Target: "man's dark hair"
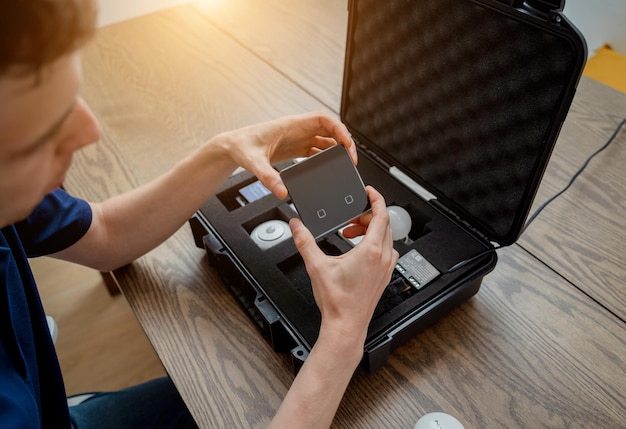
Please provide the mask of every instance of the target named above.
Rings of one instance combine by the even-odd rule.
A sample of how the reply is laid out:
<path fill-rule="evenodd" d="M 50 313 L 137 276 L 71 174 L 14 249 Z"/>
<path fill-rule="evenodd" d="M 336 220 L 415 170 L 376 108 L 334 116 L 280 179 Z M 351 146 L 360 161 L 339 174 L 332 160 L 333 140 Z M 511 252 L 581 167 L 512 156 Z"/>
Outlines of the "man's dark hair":
<path fill-rule="evenodd" d="M 97 9 L 96 0 L 0 0 L 0 77 L 9 74 L 15 76 L 33 74 L 38 75 L 44 68 L 57 60 L 81 47 L 95 33 Z"/>

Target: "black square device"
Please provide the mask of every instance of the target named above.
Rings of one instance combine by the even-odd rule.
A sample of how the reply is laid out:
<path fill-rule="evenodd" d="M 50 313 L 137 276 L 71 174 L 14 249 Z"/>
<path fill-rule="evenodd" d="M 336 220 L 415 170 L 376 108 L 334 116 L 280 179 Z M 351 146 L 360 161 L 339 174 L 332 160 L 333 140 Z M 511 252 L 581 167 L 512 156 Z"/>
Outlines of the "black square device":
<path fill-rule="evenodd" d="M 280 174 L 298 213 L 304 223 L 316 239 L 328 235 L 369 209 L 370 205 L 364 184 L 345 147 L 337 144 L 302 161 L 285 168 Z"/>

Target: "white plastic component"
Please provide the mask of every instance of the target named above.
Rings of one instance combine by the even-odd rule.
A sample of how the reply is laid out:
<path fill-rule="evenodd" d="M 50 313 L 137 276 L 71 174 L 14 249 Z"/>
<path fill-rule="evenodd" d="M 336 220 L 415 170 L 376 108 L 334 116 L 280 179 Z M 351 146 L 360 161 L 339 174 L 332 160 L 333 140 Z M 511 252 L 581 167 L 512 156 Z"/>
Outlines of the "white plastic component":
<path fill-rule="evenodd" d="M 391 206 L 386 207 L 390 218 L 390 226 L 392 231 L 393 241 L 402 240 L 407 238 L 412 226 L 412 223 L 410 215 L 403 207 L 397 206 Z"/>
<path fill-rule="evenodd" d="M 251 233 L 251 238 L 261 249 L 266 250 L 287 239 L 292 236 L 289 226 L 286 222 L 279 220 L 271 220 L 258 225 Z"/>
<path fill-rule="evenodd" d="M 464 429 L 464 427 L 457 419 L 450 415 L 442 412 L 434 412 L 427 414 L 420 418 L 415 425 L 413 429 Z"/>

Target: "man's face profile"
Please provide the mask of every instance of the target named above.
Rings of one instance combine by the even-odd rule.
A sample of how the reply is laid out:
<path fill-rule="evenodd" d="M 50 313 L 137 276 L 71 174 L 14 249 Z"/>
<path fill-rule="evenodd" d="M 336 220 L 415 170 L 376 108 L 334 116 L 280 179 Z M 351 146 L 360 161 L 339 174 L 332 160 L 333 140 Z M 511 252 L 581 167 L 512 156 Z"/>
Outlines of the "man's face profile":
<path fill-rule="evenodd" d="M 15 222 L 27 216 L 45 195 L 61 184 L 70 165 L 73 152 L 99 138 L 99 127 L 94 117 L 78 94 L 81 76 L 80 69 L 80 58 L 77 52 L 61 58 L 41 72 L 40 76 L 28 75 L 24 77 L 8 75 L 0 77 L 0 227 Z"/>

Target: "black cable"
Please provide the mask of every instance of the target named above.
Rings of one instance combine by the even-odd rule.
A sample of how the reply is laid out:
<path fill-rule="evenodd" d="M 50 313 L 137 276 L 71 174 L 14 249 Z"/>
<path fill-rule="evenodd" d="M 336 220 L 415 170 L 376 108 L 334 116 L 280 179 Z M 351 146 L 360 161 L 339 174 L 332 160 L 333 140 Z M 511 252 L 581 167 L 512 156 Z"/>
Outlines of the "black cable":
<path fill-rule="evenodd" d="M 560 191 L 544 202 L 528 219 L 523 229 L 524 232 L 540 213 L 544 209 L 557 198 L 560 196 L 570 188 L 576 179 L 587 167 L 592 159 L 607 148 L 611 144 L 622 128 L 626 123 L 626 118 L 624 118 L 618 125 L 613 133 L 606 143 L 590 156 L 587 159 L 579 169 L 572 177 L 567 185 Z M 455 264 L 447 270 L 444 274 L 450 273 L 459 269 L 469 263 L 481 257 L 502 247 L 503 246 L 498 246 L 483 251 Z"/>
<path fill-rule="evenodd" d="M 447 274 L 455 271 L 461 268 L 467 264 L 473 261 L 502 247 L 503 246 L 498 246 L 496 247 L 490 248 L 480 252 L 466 259 L 455 264 L 449 268 L 448 269 L 444 274 Z"/>
<path fill-rule="evenodd" d="M 612 135 L 605 144 L 590 156 L 579 169 L 570 180 L 568 184 L 559 192 L 544 202 L 533 214 L 527 221 L 524 227 L 524 231 L 533 222 L 540 212 L 557 198 L 570 188 L 578 176 L 585 170 L 592 159 L 597 155 L 603 151 L 611 144 L 622 128 L 626 122 L 626 118 L 624 118 L 618 125 Z"/>

